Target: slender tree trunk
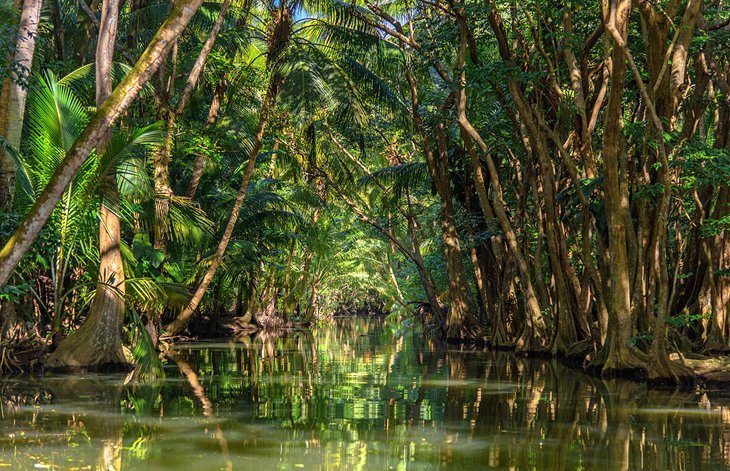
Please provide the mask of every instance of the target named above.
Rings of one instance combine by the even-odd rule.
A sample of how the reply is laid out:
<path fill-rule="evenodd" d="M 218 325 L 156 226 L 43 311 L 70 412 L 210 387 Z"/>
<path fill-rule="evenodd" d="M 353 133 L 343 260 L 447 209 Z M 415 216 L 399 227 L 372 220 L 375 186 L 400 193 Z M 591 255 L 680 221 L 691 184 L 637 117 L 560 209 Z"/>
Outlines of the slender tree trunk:
<path fill-rule="evenodd" d="M 26 0 L 23 4 L 13 60 L 22 71 L 22 76 L 13 77 L 8 89 L 8 103 L 6 113 L 6 128 L 2 130 L 8 144 L 17 150 L 20 145 L 28 84 L 31 74 L 42 4 L 42 0 Z M 16 168 L 14 163 L 7 152 L 1 152 L 0 157 L 0 211 L 11 211 L 15 189 L 15 178 Z"/>
<path fill-rule="evenodd" d="M 611 74 L 612 80 L 606 114 L 603 139 L 603 157 L 605 169 L 604 185 L 606 196 L 606 212 L 608 223 L 610 270 L 610 285 L 608 298 L 608 333 L 604 347 L 605 353 L 598 355 L 602 362 L 601 366 L 604 374 L 611 374 L 627 370 L 645 370 L 646 365 L 628 344 L 629 338 L 632 334 L 631 325 L 631 284 L 624 214 L 628 201 L 625 179 L 620 173 L 621 152 L 625 152 L 623 142 L 623 109 L 622 105 L 626 68 L 626 62 L 619 45 L 614 44 L 611 60 L 612 68 Z M 627 36 L 629 15 L 631 8 L 631 0 L 612 0 L 605 18 L 607 25 L 616 29 L 624 40 Z"/>
<path fill-rule="evenodd" d="M 279 85 L 277 81 L 278 79 L 275 75 L 271 77 L 266 95 L 260 113 L 258 127 L 252 143 L 252 149 L 244 175 L 226 227 L 217 248 L 214 258 L 190 301 L 178 317 L 166 327 L 167 335 L 173 335 L 186 327 L 189 320 L 196 311 L 222 260 L 233 233 L 247 190 L 252 178 L 258 154 L 261 148 L 264 134 L 269 118 L 271 107 L 275 104 Z"/>
<path fill-rule="evenodd" d="M 123 353 L 121 336 L 125 313 L 125 276 L 120 248 L 121 234 L 116 176 L 111 169 L 112 174 L 105 177 L 104 185 L 108 186 L 111 197 L 103 201 L 100 209 L 99 238 L 100 257 L 99 276 L 96 292 L 87 318 L 82 326 L 63 341 L 52 354 L 47 363 L 50 367 L 114 367 L 127 363 Z M 118 24 L 119 0 L 104 0 L 102 6 L 102 14 L 97 45 L 95 66 L 96 70 L 96 103 L 100 108 L 112 92 L 112 80 L 111 71 Z M 101 137 L 97 146 L 97 155 L 102 156 L 110 140 L 110 131 Z"/>
<path fill-rule="evenodd" d="M 433 178 L 441 200 L 441 230 L 448 277 L 450 306 L 446 322 L 446 330 L 447 338 L 455 340 L 475 337 L 478 323 L 475 313 L 475 305 L 472 299 L 466 274 L 462 260 L 461 246 L 456 226 L 455 213 L 452 200 L 451 181 L 448 163 L 448 151 L 443 124 L 438 124 L 437 135 L 440 165 L 436 164 L 434 158 L 429 159 Z M 428 146 L 428 140 L 423 144 Z"/>
<path fill-rule="evenodd" d="M 184 111 L 197 84 L 201 74 L 207 62 L 208 57 L 216 41 L 230 4 L 230 0 L 224 0 L 217 17 L 207 39 L 204 43 L 199 54 L 188 75 L 185 86 L 177 103 L 174 108 L 168 111 L 166 118 L 166 130 L 163 146 L 156 151 L 154 161 L 155 166 L 156 214 L 158 227 L 166 227 L 169 210 L 170 199 L 173 195 L 169 177 L 169 165 L 174 144 L 174 135 L 177 118 Z M 155 247 L 159 250 L 166 250 L 167 230 L 160 230 L 155 241 Z M 172 91 L 175 84 L 171 84 L 170 91 Z"/>
<path fill-rule="evenodd" d="M 516 342 L 517 350 L 521 352 L 537 351 L 545 347 L 544 339 L 545 325 L 541 310 L 532 282 L 528 263 L 521 251 L 516 233 L 506 213 L 506 204 L 504 200 L 498 171 L 493 158 L 485 142 L 467 118 L 466 111 L 466 88 L 465 77 L 462 73 L 460 80 L 460 91 L 457 106 L 458 118 L 460 126 L 479 147 L 485 156 L 492 188 L 494 192 L 494 212 L 507 241 L 508 248 L 516 261 L 525 298 L 526 318 L 526 325 Z M 475 170 L 474 175 L 481 207 L 486 211 L 489 206 L 486 190 L 486 183 L 481 170 L 481 162 L 473 149 L 469 153 Z M 493 26 L 494 32 L 501 32 L 501 24 L 496 15 L 489 18 L 494 22 Z M 464 38 L 462 39 L 461 56 L 463 61 L 465 50 Z M 473 145 L 469 142 L 466 149 Z"/>
<path fill-rule="evenodd" d="M 0 287 L 4 286 L 12 272 L 25 255 L 47 221 L 72 179 L 91 151 L 109 131 L 111 127 L 130 105 L 144 85 L 159 67 L 165 55 L 202 3 L 202 0 L 180 0 L 174 7 L 167 18 L 135 65 L 95 114 L 87 126 L 74 143 L 25 218 L 15 232 L 0 251 Z"/>

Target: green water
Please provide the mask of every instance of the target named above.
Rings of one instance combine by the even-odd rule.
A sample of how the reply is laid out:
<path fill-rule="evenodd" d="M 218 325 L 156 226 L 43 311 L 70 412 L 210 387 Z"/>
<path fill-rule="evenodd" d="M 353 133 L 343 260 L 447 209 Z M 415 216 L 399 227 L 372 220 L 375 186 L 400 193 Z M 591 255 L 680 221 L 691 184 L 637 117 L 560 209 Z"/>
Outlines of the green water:
<path fill-rule="evenodd" d="M 280 337 L 256 337 L 224 342 L 180 345 L 175 360 L 166 365 L 167 379 L 153 388 L 124 384 L 124 376 L 52 376 L 6 380 L 1 384 L 0 469 L 209 470 L 328 469 L 603 469 L 709 470 L 730 468 L 730 401 L 698 394 L 651 391 L 636 383 L 600 381 L 566 368 L 555 362 L 522 359 L 506 353 L 437 347 L 409 329 L 391 330 L 375 319 L 341 322 Z"/>

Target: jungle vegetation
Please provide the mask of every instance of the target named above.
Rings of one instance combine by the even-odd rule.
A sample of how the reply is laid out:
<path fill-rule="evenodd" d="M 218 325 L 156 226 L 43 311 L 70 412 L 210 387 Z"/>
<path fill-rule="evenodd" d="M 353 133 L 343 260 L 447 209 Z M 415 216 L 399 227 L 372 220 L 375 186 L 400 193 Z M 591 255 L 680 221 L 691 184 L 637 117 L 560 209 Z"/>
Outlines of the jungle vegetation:
<path fill-rule="evenodd" d="M 136 363 L 144 376 L 159 369 L 157 352 L 175 338 L 312 323 L 336 314 L 371 310 L 425 324 L 428 334 L 443 341 L 482 342 L 521 353 L 558 356 L 608 375 L 627 374 L 675 384 L 692 382 L 694 373 L 681 362 L 685 354 L 725 354 L 730 348 L 730 6 L 723 0 L 350 0 L 179 0 L 172 2 L 152 0 L 4 0 L 0 8 L 2 58 L 0 193 L 0 303 L 4 370 L 29 368 L 29 357 L 49 368 L 107 368 Z"/>

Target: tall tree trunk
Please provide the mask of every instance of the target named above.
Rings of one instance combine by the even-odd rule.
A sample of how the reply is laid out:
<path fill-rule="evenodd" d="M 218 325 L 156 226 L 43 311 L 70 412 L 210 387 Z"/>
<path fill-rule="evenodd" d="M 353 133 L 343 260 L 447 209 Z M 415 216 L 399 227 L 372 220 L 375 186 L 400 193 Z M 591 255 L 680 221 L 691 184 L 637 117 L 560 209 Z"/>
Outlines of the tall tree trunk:
<path fill-rule="evenodd" d="M 626 69 L 626 62 L 619 44 L 614 44 L 611 56 L 611 72 L 612 80 L 607 107 L 603 137 L 603 157 L 605 169 L 604 185 L 606 194 L 605 205 L 608 225 L 610 268 L 610 284 L 608 296 L 608 334 L 603 349 L 596 357 L 601 359 L 597 362 L 605 375 L 628 370 L 645 370 L 646 365 L 629 344 L 629 338 L 632 334 L 630 314 L 631 310 L 630 273 L 624 212 L 629 203 L 626 179 L 620 173 L 625 167 L 619 164 L 622 158 L 621 153 L 625 151 L 623 140 L 623 100 Z M 628 24 L 631 7 L 631 0 L 611 0 L 608 11 L 604 12 L 607 28 L 616 28 L 621 39 L 625 41 L 628 33 Z"/>
<path fill-rule="evenodd" d="M 184 329 L 192 316 L 196 311 L 222 260 L 233 233 L 247 190 L 252 178 L 258 154 L 261 148 L 265 130 L 268 123 L 270 110 L 275 103 L 279 86 L 277 75 L 272 75 L 260 113 L 258 127 L 252 143 L 252 149 L 246 169 L 226 227 L 219 243 L 213 260 L 198 286 L 193 296 L 187 305 L 177 318 L 166 327 L 167 334 L 172 335 Z"/>
<path fill-rule="evenodd" d="M 148 46 L 135 65 L 95 114 L 81 134 L 74 143 L 25 218 L 11 237 L 0 251 L 0 287 L 4 286 L 12 272 L 25 255 L 47 221 L 72 179 L 91 151 L 109 131 L 111 127 L 130 105 L 144 85 L 158 68 L 169 49 L 201 5 L 203 0 L 179 0 Z"/>
<path fill-rule="evenodd" d="M 38 28 L 42 4 L 42 0 L 26 0 L 23 4 L 13 60 L 22 71 L 22 76 L 13 77 L 8 89 L 7 114 L 3 134 L 8 144 L 16 149 L 20 146 L 28 84 L 31 74 L 33 58 L 36 44 Z M 16 166 L 6 151 L 0 154 L 0 211 L 11 211 L 15 189 Z"/>
<path fill-rule="evenodd" d="M 92 302 L 89 314 L 83 325 L 63 341 L 48 359 L 47 366 L 54 367 L 116 367 L 127 363 L 123 353 L 121 336 L 125 313 L 125 276 L 120 248 L 121 236 L 121 229 L 119 217 L 119 197 L 116 178 L 113 168 L 110 175 L 106 175 L 104 183 L 110 198 L 104 198 L 100 209 L 99 238 L 100 262 L 97 289 Z M 120 0 L 104 0 L 97 44 L 95 67 L 96 71 L 96 103 L 100 108 L 112 92 L 112 78 L 111 74 L 117 31 Z M 105 135 L 101 136 L 97 148 L 97 155 L 102 156 L 109 142 L 111 135 L 110 129 Z"/>
<path fill-rule="evenodd" d="M 42 0 L 26 0 L 23 5 L 16 42 L 14 55 L 10 53 L 8 58 L 14 61 L 22 72 L 22 76 L 6 78 L 3 82 L 2 94 L 0 92 L 0 135 L 6 138 L 6 143 L 15 149 L 19 149 L 23 124 L 28 83 L 31 73 L 42 4 Z M 16 170 L 16 165 L 4 148 L 0 152 L 0 212 L 11 212 L 13 208 L 13 202 L 15 190 Z M 17 314 L 14 305 L 8 301 L 0 301 L 0 316 L 2 320 L 1 334 L 4 339 L 24 337 L 25 333 L 25 323 L 17 318 Z"/>

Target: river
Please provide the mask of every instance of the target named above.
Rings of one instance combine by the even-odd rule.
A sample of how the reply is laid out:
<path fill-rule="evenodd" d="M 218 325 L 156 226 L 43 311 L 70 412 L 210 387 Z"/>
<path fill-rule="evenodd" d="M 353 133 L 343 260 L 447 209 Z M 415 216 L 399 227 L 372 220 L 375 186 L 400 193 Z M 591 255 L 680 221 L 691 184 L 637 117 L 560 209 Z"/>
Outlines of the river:
<path fill-rule="evenodd" d="M 377 319 L 338 320 L 314 329 L 225 341 L 178 345 L 166 368 L 166 380 L 146 387 L 125 381 L 124 375 L 53 375 L 7 379 L 2 382 L 0 429 L 0 468 L 69 470 L 90 469 L 119 470 L 297 470 L 507 469 L 524 470 L 600 469 L 693 470 L 730 469 L 730 399 L 696 393 L 657 391 L 635 382 L 599 380 L 551 361 L 518 358 L 510 353 L 436 346 L 410 327 L 389 327 Z"/>

